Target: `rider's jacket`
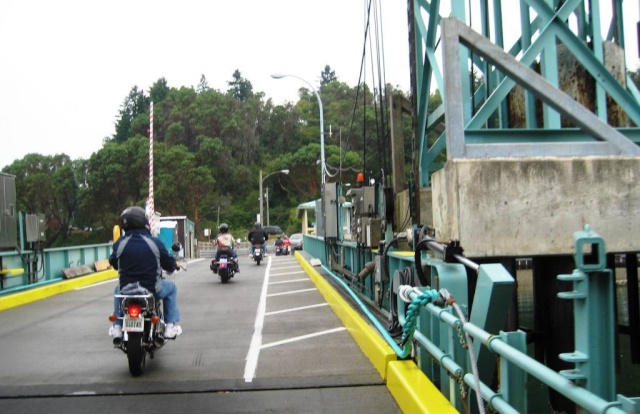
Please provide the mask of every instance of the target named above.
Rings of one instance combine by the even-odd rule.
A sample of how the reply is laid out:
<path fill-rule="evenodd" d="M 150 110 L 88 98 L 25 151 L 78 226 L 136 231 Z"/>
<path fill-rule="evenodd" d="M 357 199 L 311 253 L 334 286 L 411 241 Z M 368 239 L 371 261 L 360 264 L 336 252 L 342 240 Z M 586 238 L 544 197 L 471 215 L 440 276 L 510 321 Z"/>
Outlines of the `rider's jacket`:
<path fill-rule="evenodd" d="M 151 236 L 147 229 L 131 229 L 126 231 L 126 234 L 115 242 L 108 262 L 119 272 L 120 288 L 130 283 L 140 282 L 142 286 L 152 292 L 158 292 L 161 287 L 161 281 L 162 269 L 172 273 L 178 268 L 175 258 L 168 251 L 160 239 Z"/>
<path fill-rule="evenodd" d="M 268 240 L 268 235 L 264 229 L 265 228 L 259 227 L 261 228 L 255 228 L 250 231 L 248 235 L 248 240 L 253 244 L 264 244 L 265 241 Z"/>
<path fill-rule="evenodd" d="M 217 236 L 216 240 L 216 244 L 221 248 L 232 248 L 234 244 L 233 236 L 229 233 L 222 233 Z"/>

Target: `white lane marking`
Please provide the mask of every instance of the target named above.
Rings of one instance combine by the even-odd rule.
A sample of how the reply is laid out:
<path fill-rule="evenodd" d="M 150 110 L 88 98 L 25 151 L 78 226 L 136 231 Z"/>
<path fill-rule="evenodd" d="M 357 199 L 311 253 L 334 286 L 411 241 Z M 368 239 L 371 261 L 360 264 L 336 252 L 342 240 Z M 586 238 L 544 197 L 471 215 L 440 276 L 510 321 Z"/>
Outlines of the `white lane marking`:
<path fill-rule="evenodd" d="M 310 334 L 292 338 L 286 340 L 278 341 L 267 344 L 262 345 L 261 349 L 277 346 L 307 339 L 328 334 L 344 331 L 346 330 L 346 327 L 341 327 L 333 329 Z"/>
<path fill-rule="evenodd" d="M 271 277 L 277 277 L 290 275 L 301 274 L 306 274 L 306 273 L 303 269 L 302 271 L 292 272 L 280 273 L 276 274 L 272 274 Z"/>
<path fill-rule="evenodd" d="M 245 359 L 246 361 L 244 376 L 245 382 L 251 382 L 255 375 L 260 351 L 262 344 L 262 330 L 264 325 L 264 321 L 266 306 L 267 289 L 268 289 L 271 261 L 271 257 L 269 257 L 266 269 L 255 321 L 254 326 L 254 331 L 247 356 Z"/>
<path fill-rule="evenodd" d="M 267 297 L 271 297 L 278 296 L 294 294 L 299 293 L 307 292 L 311 291 L 315 291 L 318 289 L 314 288 L 310 288 L 312 289 L 305 289 L 292 291 L 280 293 L 271 294 L 267 295 Z"/>
<path fill-rule="evenodd" d="M 283 281 L 274 282 L 270 282 L 270 285 L 282 284 L 289 283 L 304 281 L 312 281 L 308 278 L 303 278 L 301 279 L 295 279 Z"/>
<path fill-rule="evenodd" d="M 285 313 L 298 311 L 303 310 L 320 307 L 327 306 L 330 304 L 326 303 L 320 303 L 322 304 L 308 305 L 310 306 L 299 307 L 281 310 L 279 311 L 274 311 L 265 313 L 265 316 L 275 315 Z"/>
<path fill-rule="evenodd" d="M 111 279 L 93 284 L 87 286 L 79 287 L 74 289 L 75 291 L 82 290 L 98 286 L 110 283 L 117 282 L 118 280 L 118 278 L 114 278 L 112 279 Z"/>
<path fill-rule="evenodd" d="M 295 268 L 300 269 L 300 265 L 295 265 L 297 266 L 277 266 L 279 267 L 274 266 L 273 269 L 276 270 L 293 269 Z"/>

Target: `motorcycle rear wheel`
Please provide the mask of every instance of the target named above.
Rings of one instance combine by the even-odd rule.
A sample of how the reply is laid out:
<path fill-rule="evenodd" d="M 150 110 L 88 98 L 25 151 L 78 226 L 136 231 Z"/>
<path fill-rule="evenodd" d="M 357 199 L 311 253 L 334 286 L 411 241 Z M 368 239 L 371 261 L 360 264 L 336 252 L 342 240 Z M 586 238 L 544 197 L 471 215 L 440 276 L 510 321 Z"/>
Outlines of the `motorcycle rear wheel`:
<path fill-rule="evenodd" d="M 131 332 L 128 334 L 127 349 L 127 354 L 130 374 L 135 377 L 142 375 L 145 366 L 146 358 L 146 353 L 142 345 L 143 332 Z"/>
<path fill-rule="evenodd" d="M 226 269 L 220 269 L 219 271 L 219 275 L 222 283 L 227 283 L 229 279 L 229 270 L 225 268 Z"/>

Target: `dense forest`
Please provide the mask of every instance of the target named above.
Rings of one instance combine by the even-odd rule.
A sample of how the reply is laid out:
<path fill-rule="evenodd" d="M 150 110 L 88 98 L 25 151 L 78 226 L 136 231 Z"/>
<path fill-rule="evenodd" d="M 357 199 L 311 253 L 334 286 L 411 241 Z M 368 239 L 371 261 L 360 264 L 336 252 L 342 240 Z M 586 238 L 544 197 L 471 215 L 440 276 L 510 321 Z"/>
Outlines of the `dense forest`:
<path fill-rule="evenodd" d="M 47 247 L 108 242 L 122 209 L 131 205 L 144 206 L 148 196 L 150 113 L 150 102 L 154 104 L 153 139 L 155 210 L 164 216 L 185 215 L 195 223 L 198 238 L 203 239 L 203 229 L 216 229 L 219 223 L 226 222 L 238 238 L 253 225 L 259 212 L 259 176 L 288 168 L 289 174 L 274 174 L 262 181 L 268 196 L 269 222 L 290 233 L 299 231 L 301 224 L 296 214 L 297 205 L 320 197 L 320 112 L 314 91 L 301 87 L 298 102 L 275 105 L 236 70 L 228 83 L 228 91 L 212 90 L 203 75 L 196 87 L 170 87 L 164 78 L 159 79 L 146 90 L 133 86 L 119 109 L 113 135 L 103 139 L 103 146 L 88 159 L 71 159 L 65 154 L 49 156 L 31 153 L 3 168 L 3 172 L 16 175 L 17 209 L 25 214 L 44 214 L 47 222 Z M 386 147 L 387 93 L 403 93 L 382 85 L 372 91 L 364 83 L 353 88 L 340 81 L 329 65 L 320 72 L 317 87 L 323 104 L 327 181 L 354 182 L 357 172 L 363 171 L 375 179 L 389 162 Z M 266 225 L 267 201 L 266 197 L 263 221 Z"/>

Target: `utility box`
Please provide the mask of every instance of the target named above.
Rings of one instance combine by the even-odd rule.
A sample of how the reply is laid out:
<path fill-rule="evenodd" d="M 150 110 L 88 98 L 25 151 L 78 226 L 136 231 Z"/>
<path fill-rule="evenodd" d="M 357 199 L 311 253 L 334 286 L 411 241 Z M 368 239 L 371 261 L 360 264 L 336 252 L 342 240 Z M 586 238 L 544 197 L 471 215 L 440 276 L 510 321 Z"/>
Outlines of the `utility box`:
<path fill-rule="evenodd" d="M 39 242 L 45 240 L 45 233 L 46 229 L 45 216 L 42 214 L 27 214 L 26 217 L 26 241 L 30 243 Z"/>
<path fill-rule="evenodd" d="M 375 187 L 363 187 L 356 189 L 351 189 L 345 194 L 349 197 L 352 197 L 352 202 L 356 215 L 361 216 L 372 216 L 376 214 L 375 195 Z"/>
<path fill-rule="evenodd" d="M 371 248 L 378 248 L 380 240 L 382 236 L 381 227 L 381 219 L 377 219 L 366 217 L 362 217 L 359 222 L 358 241 L 359 242 Z"/>
<path fill-rule="evenodd" d="M 16 199 L 15 176 L 4 173 L 0 173 L 0 249 L 15 249 L 18 243 L 17 236 L 17 222 Z"/>
<path fill-rule="evenodd" d="M 338 215 L 337 200 L 337 187 L 336 183 L 324 183 L 324 211 L 325 215 L 324 220 L 324 237 L 330 238 L 334 238 L 338 236 L 338 220 L 337 213 Z"/>

